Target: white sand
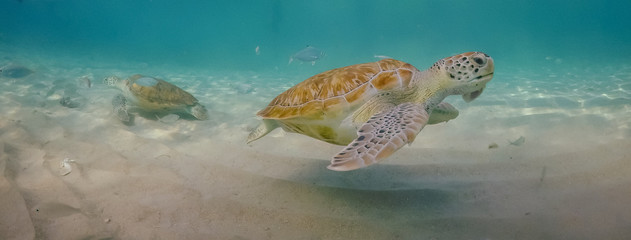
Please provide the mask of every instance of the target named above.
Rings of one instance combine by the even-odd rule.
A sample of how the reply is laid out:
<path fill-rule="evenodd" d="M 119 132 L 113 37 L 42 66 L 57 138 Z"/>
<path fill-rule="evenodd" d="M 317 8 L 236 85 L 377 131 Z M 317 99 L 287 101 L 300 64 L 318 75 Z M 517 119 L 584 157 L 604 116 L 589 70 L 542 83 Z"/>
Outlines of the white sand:
<path fill-rule="evenodd" d="M 341 148 L 296 134 L 272 133 L 248 146 L 244 142 L 250 128 L 256 125 L 254 113 L 269 102 L 274 96 L 298 81 L 273 74 L 188 72 L 140 65 L 121 70 L 115 67 L 47 66 L 43 63 L 22 61 L 37 72 L 23 79 L 0 78 L 0 239 L 409 239 L 627 239 L 631 234 L 631 139 L 630 70 L 622 68 L 613 73 L 606 68 L 578 78 L 565 72 L 501 70 L 479 99 L 468 105 L 456 97 L 447 99 L 461 110 L 461 115 L 452 122 L 426 127 L 413 144 L 400 150 L 385 163 L 352 172 L 333 172 L 326 169 L 329 158 Z M 162 77 L 188 90 L 206 104 L 211 113 L 210 121 L 193 121 L 184 119 L 168 124 L 138 116 L 133 126 L 121 124 L 111 112 L 110 98 L 116 93 L 99 82 L 110 73 L 124 77 L 135 72 Z M 86 100 L 83 106 L 71 109 L 59 105 L 59 99 L 71 88 Z M 73 159 L 72 172 L 64 176 L 60 174 L 60 163 L 66 158 Z M 84 88 L 75 81 L 86 74 L 93 79 L 93 88 Z M 521 136 L 527 139 L 521 146 L 510 146 L 507 142 Z M 574 78 L 573 86 L 553 83 Z M 498 149 L 488 149 L 490 143 L 498 143 Z"/>

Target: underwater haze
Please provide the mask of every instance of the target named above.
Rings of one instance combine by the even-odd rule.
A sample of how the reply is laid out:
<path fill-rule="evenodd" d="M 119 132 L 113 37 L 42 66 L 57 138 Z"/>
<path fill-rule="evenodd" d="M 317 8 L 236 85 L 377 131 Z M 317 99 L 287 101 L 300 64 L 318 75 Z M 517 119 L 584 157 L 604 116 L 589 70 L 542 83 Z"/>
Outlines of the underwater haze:
<path fill-rule="evenodd" d="M 631 74 L 631 1 L 597 0 L 472 1 L 458 0 L 347 0 L 298 1 L 284 0 L 240 1 L 165 0 L 3 0 L 0 7 L 0 207 L 0 239 L 631 239 Z M 404 61 L 423 71 L 442 58 L 470 51 L 484 52 L 494 58 L 495 75 L 478 98 L 467 104 L 459 95 L 444 99 L 460 111 L 458 118 L 426 127 L 415 139 L 381 163 L 351 172 L 334 172 L 325 168 L 342 147 L 278 129 L 253 143 L 245 144 L 249 133 L 259 124 L 256 113 L 281 93 L 309 77 L 331 69 L 388 58 Z M 122 112 L 121 90 L 107 85 L 103 80 L 114 75 L 123 80 L 136 74 L 164 79 L 194 96 L 208 110 L 208 119 L 198 119 L 189 113 L 139 110 Z"/>
<path fill-rule="evenodd" d="M 200 67 L 213 69 L 260 70 L 285 67 L 288 56 L 307 45 L 313 45 L 325 50 L 327 57 L 323 69 L 373 60 L 375 53 L 427 65 L 439 58 L 466 51 L 478 50 L 486 52 L 501 61 L 502 65 L 546 65 L 545 57 L 564 60 L 569 64 L 593 65 L 605 62 L 625 61 L 631 50 L 630 18 L 625 14 L 631 3 L 624 1 L 362 1 L 176 1 L 163 0 L 143 1 L 81 1 L 23 0 L 19 1 L 3 1 L 1 20 L 3 42 L 36 51 L 45 51 L 73 58 L 78 57 L 96 61 L 121 61 L 128 60 L 159 64 Z M 255 56 L 254 49 L 260 45 L 260 56 Z"/>

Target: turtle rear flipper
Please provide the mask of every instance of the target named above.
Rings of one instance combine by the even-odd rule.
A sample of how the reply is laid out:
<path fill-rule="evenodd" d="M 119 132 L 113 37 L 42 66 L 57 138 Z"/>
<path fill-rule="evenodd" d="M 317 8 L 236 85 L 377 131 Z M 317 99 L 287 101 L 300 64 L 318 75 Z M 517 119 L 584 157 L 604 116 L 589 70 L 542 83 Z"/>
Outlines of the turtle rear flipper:
<path fill-rule="evenodd" d="M 248 144 L 266 135 L 273 130 L 279 127 L 275 120 L 267 119 L 263 119 L 262 121 L 257 128 L 256 128 L 250 133 L 246 142 Z"/>
<path fill-rule="evenodd" d="M 387 157 L 405 145 L 413 142 L 416 136 L 424 127 L 428 123 L 429 115 L 422 105 L 410 103 L 403 103 L 391 109 L 375 115 L 368 120 L 357 132 L 358 137 L 332 159 L 328 169 L 338 171 L 349 171 L 371 165 Z"/>
<path fill-rule="evenodd" d="M 123 122 L 130 122 L 132 118 L 128 112 L 127 105 L 127 101 L 125 97 L 123 95 L 119 94 L 114 97 L 112 101 L 113 110 L 117 117 Z"/>
<path fill-rule="evenodd" d="M 189 110 L 190 114 L 192 115 L 199 120 L 206 120 L 209 118 L 207 109 L 202 105 L 198 103 L 196 103 L 196 104 L 190 107 Z"/>

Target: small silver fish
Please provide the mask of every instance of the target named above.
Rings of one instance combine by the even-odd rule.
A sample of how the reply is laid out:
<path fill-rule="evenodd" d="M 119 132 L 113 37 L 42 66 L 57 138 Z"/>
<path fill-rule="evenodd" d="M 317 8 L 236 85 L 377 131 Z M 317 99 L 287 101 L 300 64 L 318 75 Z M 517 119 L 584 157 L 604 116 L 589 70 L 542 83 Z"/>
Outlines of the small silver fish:
<path fill-rule="evenodd" d="M 258 46 L 256 46 L 255 50 L 255 54 L 258 55 L 260 55 L 260 47 Z"/>
<path fill-rule="evenodd" d="M 311 46 L 307 46 L 307 47 L 297 52 L 292 56 L 291 56 L 288 64 L 291 64 L 294 60 L 295 59 L 304 62 L 311 62 L 313 66 L 317 60 L 324 56 L 324 52 L 321 51 L 321 50 Z"/>
<path fill-rule="evenodd" d="M 77 80 L 79 86 L 85 88 L 91 88 L 92 83 L 91 82 L 90 75 L 86 75 L 79 77 Z"/>
<path fill-rule="evenodd" d="M 375 58 L 384 59 L 391 59 L 393 58 L 385 55 L 374 55 Z"/>
<path fill-rule="evenodd" d="M 12 78 L 16 79 L 25 77 L 34 73 L 34 71 L 25 67 L 21 66 L 12 65 L 8 65 L 1 68 L 2 70 L 1 72 L 4 77 Z"/>
<path fill-rule="evenodd" d="M 521 136 L 516 140 L 514 141 L 506 140 L 508 141 L 510 145 L 517 146 L 519 146 L 525 143 L 525 137 Z"/>
<path fill-rule="evenodd" d="M 173 123 L 179 120 L 180 116 L 176 114 L 169 114 L 165 116 L 164 116 L 161 118 L 156 115 L 157 120 L 163 123 Z"/>

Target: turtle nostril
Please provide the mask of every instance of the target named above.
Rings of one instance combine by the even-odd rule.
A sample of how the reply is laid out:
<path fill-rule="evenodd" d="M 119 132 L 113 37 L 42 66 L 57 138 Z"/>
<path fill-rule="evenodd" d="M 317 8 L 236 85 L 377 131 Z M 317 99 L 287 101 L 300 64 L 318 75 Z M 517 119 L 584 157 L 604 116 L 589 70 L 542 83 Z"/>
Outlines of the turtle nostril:
<path fill-rule="evenodd" d="M 480 57 L 474 57 L 473 59 L 477 64 L 481 65 L 485 64 L 485 59 L 484 59 Z"/>

